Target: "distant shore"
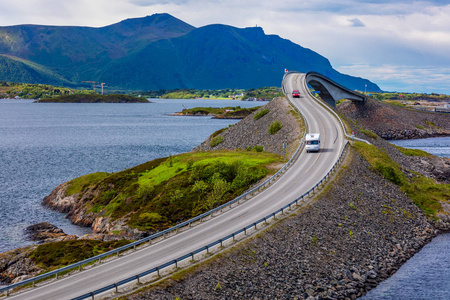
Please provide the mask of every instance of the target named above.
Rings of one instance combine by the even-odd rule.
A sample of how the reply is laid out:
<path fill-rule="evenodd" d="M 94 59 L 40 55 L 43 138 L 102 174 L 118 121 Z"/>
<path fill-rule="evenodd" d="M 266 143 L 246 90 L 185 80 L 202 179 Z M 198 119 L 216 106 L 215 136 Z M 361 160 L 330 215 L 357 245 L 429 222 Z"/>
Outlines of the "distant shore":
<path fill-rule="evenodd" d="M 130 96 L 131 95 L 115 94 L 106 95 L 94 94 L 74 94 L 70 95 L 60 96 L 52 98 L 48 98 L 34 101 L 34 103 L 153 103 L 145 98 Z"/>

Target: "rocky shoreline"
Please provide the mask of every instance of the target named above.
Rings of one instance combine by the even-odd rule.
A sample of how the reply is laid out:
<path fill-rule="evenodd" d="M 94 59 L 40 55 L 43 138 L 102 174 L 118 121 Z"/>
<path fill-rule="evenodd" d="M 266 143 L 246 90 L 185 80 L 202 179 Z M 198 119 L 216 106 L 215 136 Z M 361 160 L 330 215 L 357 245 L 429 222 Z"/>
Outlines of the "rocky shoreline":
<path fill-rule="evenodd" d="M 355 150 L 351 149 L 346 163 L 333 181 L 312 204 L 268 229 L 265 233 L 249 240 L 204 263 L 174 280 L 169 278 L 161 284 L 135 295 L 129 295 L 126 299 L 202 299 L 250 299 L 354 299 L 362 295 L 393 274 L 409 258 L 441 231 L 450 230 L 450 218 L 445 214 L 438 223 L 428 219 L 418 207 L 396 186 L 373 171 L 371 167 Z M 450 163 L 448 159 L 415 157 L 407 157 L 381 138 L 369 138 L 359 130 L 362 122 L 358 121 L 352 125 L 358 136 L 369 140 L 375 145 L 381 148 L 404 169 L 421 173 L 442 183 L 449 183 Z M 75 224 L 94 227 L 96 234 L 83 237 L 107 240 L 113 237 L 112 231 L 123 230 L 120 224 L 111 224 L 108 219 L 77 211 L 75 200 L 64 196 L 64 183 L 55 189 L 44 201 L 48 205 L 68 215 Z M 283 153 L 282 140 L 273 140 L 264 136 L 262 127 L 251 117 L 221 133 L 225 140 L 217 148 L 236 149 L 236 139 L 241 138 L 241 147 L 263 144 L 266 151 Z M 26 255 L 34 246 L 21 250 L 17 249 L 0 255 L 0 281 L 22 280 L 29 270 L 28 276 L 35 274 L 38 270 Z M 266 124 L 289 115 L 290 108 L 286 100 L 267 104 L 273 115 L 264 116 Z M 295 146 L 294 138 L 300 135 L 288 126 L 298 127 L 298 121 L 294 118 L 287 122 L 282 121 L 289 140 L 289 148 Z M 194 150 L 209 150 L 212 136 Z M 352 115 L 350 110 L 345 113 L 348 118 Z M 55 229 L 49 228 L 50 232 L 58 234 Z M 438 119 L 430 122 L 440 124 Z"/>

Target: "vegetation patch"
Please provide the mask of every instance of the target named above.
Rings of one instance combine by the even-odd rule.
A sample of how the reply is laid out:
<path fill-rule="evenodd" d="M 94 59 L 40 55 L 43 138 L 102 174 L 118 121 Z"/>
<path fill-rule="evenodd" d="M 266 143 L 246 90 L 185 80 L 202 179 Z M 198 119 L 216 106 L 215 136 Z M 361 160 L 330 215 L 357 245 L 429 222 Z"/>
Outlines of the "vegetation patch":
<path fill-rule="evenodd" d="M 165 229 L 205 212 L 210 209 L 218 206 L 240 195 L 252 185 L 267 175 L 276 172 L 267 167 L 273 163 L 282 161 L 282 157 L 271 153 L 248 151 L 212 151 L 187 153 L 155 160 L 124 171 L 110 174 L 83 176 L 70 182 L 76 184 L 72 189 L 82 193 L 78 196 L 88 200 L 86 205 L 90 211 L 99 213 L 114 220 L 128 215 L 127 222 L 130 227 L 150 232 Z"/>
<path fill-rule="evenodd" d="M 74 240 L 70 241 L 63 241 L 43 244 L 39 246 L 31 253 L 30 258 L 38 265 L 44 268 L 45 272 L 72 264 L 77 262 L 106 252 L 125 245 L 132 242 L 128 240 L 112 241 L 108 242 L 92 240 Z"/>
<path fill-rule="evenodd" d="M 80 193 L 84 190 L 93 182 L 99 181 L 100 180 L 106 177 L 111 174 L 104 172 L 98 172 L 96 173 L 88 174 L 77 178 L 72 180 L 68 183 L 68 187 L 66 193 L 68 195 L 72 195 L 76 193 Z"/>
<path fill-rule="evenodd" d="M 281 89 L 282 88 L 277 87 L 262 87 L 264 88 L 252 89 L 245 91 L 245 94 L 242 100 L 246 100 L 250 98 L 271 100 L 274 98 L 281 97 L 285 96 L 284 95 Z"/>
<path fill-rule="evenodd" d="M 270 125 L 268 132 L 273 135 L 277 133 L 282 127 L 282 125 L 280 121 L 276 120 Z"/>
<path fill-rule="evenodd" d="M 248 146 L 246 150 L 249 151 L 263 152 L 264 151 L 264 147 L 265 146 L 257 145 L 253 147 L 252 146 Z"/>
<path fill-rule="evenodd" d="M 414 178 L 408 178 L 402 171 L 399 165 L 392 160 L 385 152 L 375 146 L 360 142 L 355 142 L 353 146 L 369 163 L 369 164 L 385 178 L 395 184 L 412 199 L 417 206 L 424 211 L 427 216 L 434 217 L 442 208 L 440 202 L 447 202 L 450 197 L 450 184 L 440 184 L 431 179 L 416 173 Z"/>
<path fill-rule="evenodd" d="M 418 149 L 412 149 L 404 148 L 396 145 L 392 145 L 405 155 L 410 156 L 430 157 L 432 156 L 431 154 L 425 151 Z"/>
<path fill-rule="evenodd" d="M 363 129 L 360 131 L 367 136 L 374 139 L 376 139 L 379 137 L 376 134 L 369 130 Z"/>
<path fill-rule="evenodd" d="M 226 127 L 224 128 L 223 128 L 214 132 L 214 133 L 210 136 L 214 138 L 215 137 L 228 129 L 230 127 Z"/>
<path fill-rule="evenodd" d="M 255 114 L 253 118 L 255 119 L 253 120 L 258 120 L 264 116 L 269 113 L 269 109 L 266 109 L 262 110 Z"/>
<path fill-rule="evenodd" d="M 185 109 L 177 114 L 200 116 L 205 115 L 203 116 L 213 115 L 217 118 L 243 118 L 249 115 L 253 112 L 260 108 L 260 106 L 249 108 L 242 108 L 239 106 L 234 107 L 222 107 L 218 108 L 212 107 L 197 107 L 189 109 Z"/>
<path fill-rule="evenodd" d="M 218 145 L 224 141 L 224 137 L 222 136 L 217 136 L 215 137 L 211 140 L 210 145 L 212 147 L 214 147 Z"/>

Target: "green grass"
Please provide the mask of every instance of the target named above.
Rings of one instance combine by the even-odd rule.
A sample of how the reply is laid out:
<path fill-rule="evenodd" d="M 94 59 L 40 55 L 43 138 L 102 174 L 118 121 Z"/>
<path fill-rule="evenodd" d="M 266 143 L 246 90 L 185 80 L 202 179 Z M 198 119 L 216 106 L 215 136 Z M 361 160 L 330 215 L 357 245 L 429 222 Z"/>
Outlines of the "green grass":
<path fill-rule="evenodd" d="M 379 137 L 376 134 L 369 130 L 362 129 L 361 132 L 367 136 L 374 139 L 376 139 Z"/>
<path fill-rule="evenodd" d="M 249 108 L 242 108 L 239 106 L 234 107 L 197 107 L 183 110 L 181 113 L 185 115 L 194 115 L 198 114 L 205 115 L 216 115 L 217 118 L 236 117 L 242 118 L 249 115 L 253 112 L 260 108 L 260 106 Z"/>
<path fill-rule="evenodd" d="M 224 137 L 222 136 L 217 136 L 215 137 L 211 140 L 210 145 L 212 147 L 214 147 L 218 145 L 224 141 Z"/>
<path fill-rule="evenodd" d="M 282 125 L 280 121 L 276 120 L 270 125 L 268 132 L 273 135 L 277 133 L 282 127 Z"/>
<path fill-rule="evenodd" d="M 46 272 L 55 269 L 72 264 L 77 262 L 114 249 L 130 243 L 129 240 L 112 241 L 108 242 L 92 240 L 75 240 L 71 241 L 65 241 L 43 244 L 39 246 L 30 254 L 30 258 L 38 265 L 44 268 Z"/>
<path fill-rule="evenodd" d="M 431 154 L 425 151 L 418 149 L 412 149 L 404 148 L 396 145 L 392 145 L 405 155 L 410 156 L 430 157 L 432 156 Z"/>
<path fill-rule="evenodd" d="M 258 120 L 264 116 L 265 115 L 269 113 L 269 109 L 265 109 L 263 110 L 262 110 L 255 114 L 253 118 L 255 119 L 253 120 Z"/>
<path fill-rule="evenodd" d="M 76 193 L 80 193 L 93 182 L 95 182 L 101 180 L 111 174 L 103 172 L 102 172 L 98 172 L 96 173 L 88 174 L 77 178 L 72 180 L 68 183 L 68 186 L 66 194 L 71 195 Z"/>
<path fill-rule="evenodd" d="M 450 198 L 450 184 L 441 184 L 437 183 L 432 179 L 426 177 L 420 174 L 415 174 L 414 178 L 410 179 L 403 173 L 399 165 L 390 158 L 387 153 L 377 147 L 360 142 L 355 142 L 353 146 L 369 163 L 371 166 L 385 178 L 395 184 L 412 199 L 417 206 L 424 211 L 427 216 L 434 217 L 442 208 L 440 202 L 447 202 Z"/>
<path fill-rule="evenodd" d="M 248 187 L 268 174 L 276 172 L 266 166 L 282 161 L 282 157 L 274 154 L 263 152 L 243 151 L 219 151 L 187 153 L 155 160 L 124 171 L 110 174 L 94 174 L 81 177 L 73 180 L 72 192 L 85 191 L 78 196 L 84 198 L 86 207 L 89 211 L 109 217 L 113 220 L 128 215 L 127 222 L 130 227 L 151 232 L 162 230 L 193 217 L 230 200 L 243 193 Z"/>

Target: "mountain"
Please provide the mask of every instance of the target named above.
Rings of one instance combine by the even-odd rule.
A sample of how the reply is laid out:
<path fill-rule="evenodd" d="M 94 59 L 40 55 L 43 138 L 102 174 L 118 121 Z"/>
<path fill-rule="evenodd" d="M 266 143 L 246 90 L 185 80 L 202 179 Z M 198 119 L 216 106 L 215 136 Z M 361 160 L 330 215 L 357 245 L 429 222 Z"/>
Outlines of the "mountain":
<path fill-rule="evenodd" d="M 65 79 L 58 74 L 48 69 L 44 66 L 22 59 L 14 57 L 10 57 L 5 55 L 0 55 L 0 78 L 8 78 L 4 81 L 23 83 L 44 83 L 52 85 L 61 86 L 75 86 L 76 84 Z"/>
<path fill-rule="evenodd" d="M 353 77 L 337 72 L 326 58 L 309 49 L 304 48 L 290 41 L 275 35 L 266 35 L 260 27 L 239 28 L 223 25 L 212 25 L 196 28 L 167 14 L 157 14 L 143 18 L 130 19 L 108 26 L 99 28 L 31 25 L 0 27 L 0 53 L 20 58 L 43 66 L 51 73 L 69 82 L 79 84 L 86 79 L 104 82 L 110 87 L 131 90 L 150 90 L 184 88 L 207 89 L 238 88 L 254 88 L 264 86 L 280 86 L 284 68 L 305 72 L 317 71 L 352 89 L 364 90 L 366 84 L 369 91 L 381 91 L 377 85 L 365 79 Z M 0 80 L 11 81 L 12 73 L 0 72 Z M 35 82 L 47 79 L 30 76 L 30 80 Z"/>

